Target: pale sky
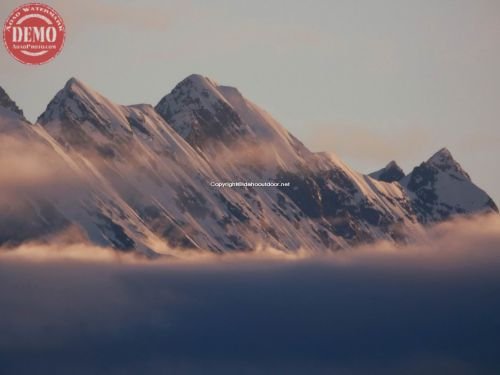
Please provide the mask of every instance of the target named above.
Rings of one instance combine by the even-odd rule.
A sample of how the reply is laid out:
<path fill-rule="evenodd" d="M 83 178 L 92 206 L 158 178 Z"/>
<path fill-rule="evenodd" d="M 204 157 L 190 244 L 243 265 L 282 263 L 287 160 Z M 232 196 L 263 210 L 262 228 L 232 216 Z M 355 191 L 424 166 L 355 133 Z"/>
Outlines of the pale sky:
<path fill-rule="evenodd" d="M 64 49 L 56 59 L 43 66 L 29 66 L 18 63 L 0 47 L 0 84 L 33 121 L 42 112 L 49 101 L 71 76 L 75 76 L 117 103 L 130 104 L 141 102 L 155 104 L 181 80 L 193 72 L 211 77 L 220 83 L 238 87 L 242 93 L 268 111 L 310 148 L 317 151 L 333 151 L 361 172 L 371 172 L 394 158 L 407 172 L 445 145 L 476 182 L 500 204 L 500 176 L 497 165 L 500 160 L 500 2 L 496 0 L 379 0 L 254 1 L 218 0 L 181 1 L 147 0 L 142 1 L 44 0 L 61 14 L 66 23 L 67 35 Z M 1 0 L 0 15 L 2 24 L 11 11 L 23 1 Z"/>

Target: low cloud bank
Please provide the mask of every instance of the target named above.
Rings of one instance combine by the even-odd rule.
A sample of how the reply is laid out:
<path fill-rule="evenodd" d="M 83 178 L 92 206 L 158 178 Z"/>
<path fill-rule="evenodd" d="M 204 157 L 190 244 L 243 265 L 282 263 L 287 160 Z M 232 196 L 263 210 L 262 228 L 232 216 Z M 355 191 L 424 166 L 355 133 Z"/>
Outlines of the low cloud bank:
<path fill-rule="evenodd" d="M 193 374 L 271 373 L 276 374 L 402 374 L 438 373 L 443 374 L 499 374 L 500 367 L 500 219 L 496 216 L 457 220 L 434 227 L 419 242 L 400 247 L 385 242 L 328 255 L 314 255 L 304 250 L 293 256 L 266 248 L 251 254 L 220 256 L 193 254 L 150 261 L 138 259 L 130 255 L 117 255 L 112 250 L 58 240 L 48 244 L 28 244 L 0 254 L 0 374 L 156 374 L 160 373 Z"/>
<path fill-rule="evenodd" d="M 44 197 L 48 198 L 56 196 L 74 194 L 81 188 L 82 179 L 75 171 L 71 169 L 66 161 L 61 157 L 47 144 L 36 138 L 29 138 L 33 135 L 21 133 L 22 134 L 0 134 L 0 209 L 11 206 L 16 207 L 18 202 L 24 200 L 28 197 Z"/>

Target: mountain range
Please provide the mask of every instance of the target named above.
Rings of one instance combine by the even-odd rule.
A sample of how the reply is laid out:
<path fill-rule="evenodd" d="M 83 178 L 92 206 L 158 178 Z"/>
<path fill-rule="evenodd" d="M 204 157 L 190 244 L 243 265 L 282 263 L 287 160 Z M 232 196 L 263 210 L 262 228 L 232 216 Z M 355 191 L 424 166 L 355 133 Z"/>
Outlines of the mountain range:
<path fill-rule="evenodd" d="M 472 182 L 469 176 L 445 147 L 407 174 L 393 161 L 379 171 L 366 175 L 356 172 L 332 153 L 312 152 L 269 114 L 241 94 L 236 88 L 222 85 L 201 75 L 191 75 L 183 80 L 154 107 L 147 104 L 124 106 L 113 102 L 75 78 L 71 78 L 50 102 L 35 123 L 28 122 L 16 104 L 0 87 L 0 159 L 4 158 L 0 182 L 0 245 L 11 246 L 30 240 L 42 240 L 71 229 L 72 236 L 85 239 L 95 244 L 152 256 L 169 253 L 171 249 L 201 249 L 219 253 L 231 251 L 248 251 L 267 246 L 286 251 L 296 251 L 303 248 L 318 251 L 336 250 L 378 240 L 409 241 L 427 226 L 456 216 L 483 213 L 498 213 L 498 208 L 489 196 Z M 223 186 L 234 182 L 254 183 L 254 186 Z M 272 186 L 257 186 L 263 182 L 273 182 Z"/>

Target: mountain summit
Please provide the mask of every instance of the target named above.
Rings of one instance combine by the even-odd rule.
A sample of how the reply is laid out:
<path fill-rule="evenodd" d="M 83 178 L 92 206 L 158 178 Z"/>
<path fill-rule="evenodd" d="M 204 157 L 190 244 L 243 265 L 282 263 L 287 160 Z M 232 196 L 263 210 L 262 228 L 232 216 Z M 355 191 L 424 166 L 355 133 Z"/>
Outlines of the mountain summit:
<path fill-rule="evenodd" d="M 399 181 L 413 197 L 413 206 L 421 222 L 426 223 L 445 220 L 455 215 L 488 212 L 498 212 L 498 208 L 490 197 L 481 189 L 472 182 L 468 174 L 453 157 L 449 149 L 443 148 L 426 161 L 413 169 L 410 173 Z"/>
<path fill-rule="evenodd" d="M 403 171 L 395 161 L 391 161 L 383 168 L 368 175 L 375 179 L 386 182 L 391 182 L 398 181 L 405 176 Z"/>
<path fill-rule="evenodd" d="M 445 172 L 459 179 L 463 179 L 471 181 L 470 177 L 461 166 L 453 157 L 450 151 L 446 148 L 442 148 L 437 152 L 430 158 L 428 159 L 427 164 L 431 165 L 443 172 Z"/>
<path fill-rule="evenodd" d="M 66 128 L 71 125 L 84 124 L 91 126 L 104 135 L 112 136 L 116 136 L 124 130 L 129 132 L 131 127 L 126 124 L 126 120 L 115 104 L 76 78 L 71 78 L 49 103 L 45 111 L 39 117 L 37 122 L 44 126 L 50 123 L 64 124 Z"/>
<path fill-rule="evenodd" d="M 227 144 L 249 135 L 248 129 L 220 91 L 217 82 L 197 74 L 193 74 L 181 81 L 169 94 L 162 98 L 155 108 L 158 113 L 193 147 L 201 149 L 219 142 Z"/>

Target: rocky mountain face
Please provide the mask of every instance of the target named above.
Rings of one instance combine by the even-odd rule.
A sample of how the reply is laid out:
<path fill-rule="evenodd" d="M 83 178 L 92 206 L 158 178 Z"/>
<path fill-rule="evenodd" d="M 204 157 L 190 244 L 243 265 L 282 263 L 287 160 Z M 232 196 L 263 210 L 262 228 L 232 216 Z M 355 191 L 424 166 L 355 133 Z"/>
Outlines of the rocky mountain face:
<path fill-rule="evenodd" d="M 16 114 L 20 117 L 24 118 L 23 112 L 17 105 L 8 95 L 2 87 L 0 87 L 0 108 L 1 108 L 6 111 L 4 112 L 10 111 L 11 113 Z"/>
<path fill-rule="evenodd" d="M 0 211 L 0 244 L 12 244 L 56 233 L 69 227 L 75 227 L 92 242 L 124 251 L 136 251 L 146 255 L 169 254 L 171 249 L 202 249 L 217 252 L 253 250 L 265 245 L 291 252 L 303 248 L 315 251 L 342 249 L 359 243 L 377 240 L 405 241 L 429 222 L 443 220 L 454 215 L 498 210 L 492 200 L 471 182 L 469 177 L 443 149 L 407 176 L 393 163 L 369 176 L 354 171 L 333 154 L 313 153 L 266 112 L 247 99 L 235 88 L 218 85 L 215 81 L 199 75 L 191 75 L 182 81 L 154 107 L 145 104 L 128 106 L 115 104 L 74 77 L 58 92 L 35 124 L 28 124 L 10 100 L 0 99 L 0 141 L 12 136 L 29 150 L 38 150 L 33 159 L 46 161 L 53 169 L 43 181 L 33 181 L 30 186 L 39 188 L 16 191 L 9 207 Z M 275 186 L 220 186 L 230 182 L 275 183 Z"/>
<path fill-rule="evenodd" d="M 403 171 L 395 161 L 391 161 L 383 168 L 368 175 L 375 179 L 386 182 L 393 182 L 398 181 L 404 177 L 405 175 Z"/>

